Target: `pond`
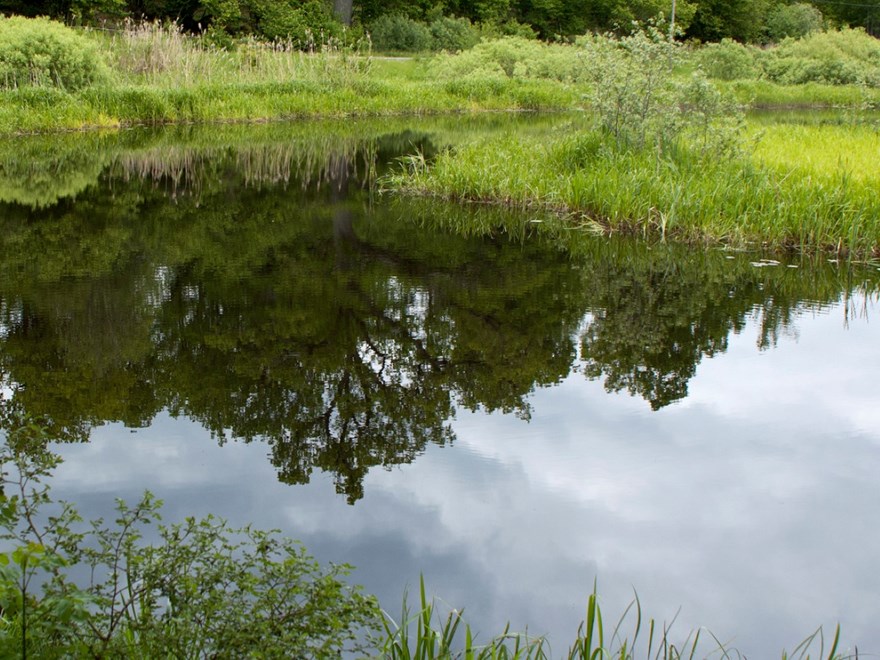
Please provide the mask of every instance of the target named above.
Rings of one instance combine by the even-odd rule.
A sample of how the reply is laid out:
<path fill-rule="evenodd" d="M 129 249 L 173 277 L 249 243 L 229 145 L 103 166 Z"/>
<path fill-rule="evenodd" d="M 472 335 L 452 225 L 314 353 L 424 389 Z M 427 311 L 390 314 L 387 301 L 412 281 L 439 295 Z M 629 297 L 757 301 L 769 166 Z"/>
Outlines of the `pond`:
<path fill-rule="evenodd" d="M 378 195 L 382 174 L 402 153 L 426 154 L 483 131 L 551 129 L 560 118 L 493 117 L 176 128 L 15 139 L 0 142 L 0 374 L 5 397 L 48 423 L 65 460 L 53 482 L 56 496 L 75 501 L 88 518 L 109 513 L 117 496 L 133 501 L 147 488 L 164 500 L 166 521 L 212 512 L 240 525 L 276 528 L 302 541 L 320 560 L 353 563 L 354 578 L 397 616 L 405 588 L 417 593 L 420 573 L 430 589 L 486 638 L 505 627 L 547 635 L 557 656 L 573 641 L 595 580 L 607 617 L 615 620 L 637 593 L 645 615 L 673 623 L 673 641 L 702 625 L 750 657 L 778 657 L 823 624 L 828 637 L 840 621 L 844 646 L 879 653 L 880 407 L 877 394 L 880 270 L 877 266 L 584 235 L 537 216 Z"/>

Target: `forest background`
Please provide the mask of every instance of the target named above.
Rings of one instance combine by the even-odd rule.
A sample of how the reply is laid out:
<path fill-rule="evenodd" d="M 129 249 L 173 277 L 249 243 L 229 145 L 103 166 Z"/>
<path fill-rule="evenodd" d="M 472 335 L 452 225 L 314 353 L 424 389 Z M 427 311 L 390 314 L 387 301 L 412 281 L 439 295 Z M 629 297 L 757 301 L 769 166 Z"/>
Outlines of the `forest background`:
<path fill-rule="evenodd" d="M 482 37 L 513 35 L 563 41 L 588 32 L 628 32 L 634 23 L 662 18 L 668 23 L 673 16 L 678 38 L 695 42 L 713 42 L 727 39 L 756 44 L 771 43 L 830 27 L 859 27 L 876 36 L 880 33 L 880 0 L 813 0 L 797 2 L 782 0 L 0 0 L 0 13 L 28 16 L 47 16 L 72 24 L 111 26 L 123 20 L 174 21 L 186 30 L 209 36 L 222 45 L 224 40 L 247 36 L 268 40 L 287 39 L 303 42 L 348 34 L 357 37 L 370 33 L 378 50 L 414 51 L 467 48 Z"/>

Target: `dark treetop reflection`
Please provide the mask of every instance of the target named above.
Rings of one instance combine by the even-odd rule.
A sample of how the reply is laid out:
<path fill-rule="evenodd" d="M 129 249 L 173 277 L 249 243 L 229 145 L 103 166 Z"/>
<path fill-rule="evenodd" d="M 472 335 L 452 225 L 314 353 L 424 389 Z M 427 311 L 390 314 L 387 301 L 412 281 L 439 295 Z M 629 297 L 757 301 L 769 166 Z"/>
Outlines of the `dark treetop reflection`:
<path fill-rule="evenodd" d="M 684 397 L 699 360 L 722 350 L 751 314 L 762 318 L 761 349 L 772 344 L 799 307 L 837 301 L 857 287 L 874 291 L 874 282 L 849 283 L 836 267 L 756 268 L 747 257 L 587 238 L 552 221 L 533 226 L 526 218 L 496 212 L 373 198 L 372 176 L 395 155 L 416 146 L 429 153 L 435 148 L 428 135 L 368 125 L 359 138 L 337 127 L 336 133 L 279 127 L 167 133 L 144 132 L 24 144 L 44 158 L 18 172 L 6 155 L 0 212 L 0 363 L 11 405 L 42 421 L 59 437 L 86 441 L 92 427 L 113 420 L 144 427 L 163 409 L 198 420 L 219 439 L 265 440 L 282 482 L 306 483 L 315 467 L 335 474 L 337 490 L 353 502 L 363 496 L 363 478 L 371 467 L 411 462 L 430 443 L 449 444 L 455 407 L 510 412 L 529 418 L 528 394 L 579 369 L 611 391 L 625 390 L 642 397 L 656 410 Z M 20 180 L 47 171 L 47 161 L 57 164 L 59 188 Z"/>

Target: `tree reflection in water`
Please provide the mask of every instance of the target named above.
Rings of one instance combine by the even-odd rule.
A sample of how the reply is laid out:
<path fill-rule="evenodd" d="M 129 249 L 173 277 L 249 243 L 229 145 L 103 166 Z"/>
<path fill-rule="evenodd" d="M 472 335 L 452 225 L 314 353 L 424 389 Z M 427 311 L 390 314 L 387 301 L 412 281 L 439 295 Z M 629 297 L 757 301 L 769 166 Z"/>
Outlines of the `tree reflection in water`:
<path fill-rule="evenodd" d="M 162 409 L 200 421 L 219 440 L 267 441 L 281 481 L 305 484 L 315 468 L 335 474 L 337 490 L 353 502 L 363 497 L 363 480 L 370 468 L 411 462 L 431 443 L 445 445 L 455 440 L 450 424 L 458 407 L 530 416 L 529 394 L 579 370 L 608 389 L 642 396 L 655 411 L 683 397 L 701 359 L 726 350 L 728 339 L 752 317 L 761 319 L 760 349 L 771 345 L 803 306 L 829 304 L 853 290 L 834 267 L 755 269 L 746 256 L 586 237 L 554 223 L 531 225 L 525 217 L 484 209 L 465 209 L 437 203 L 374 200 L 373 177 L 393 156 L 416 145 L 429 155 L 434 147 L 427 134 L 398 132 L 361 139 L 323 136 L 291 142 L 241 140 L 184 149 L 176 144 L 94 149 L 101 176 L 94 182 L 94 160 L 77 156 L 57 160 L 83 169 L 58 180 L 93 182 L 72 193 L 6 203 L 0 216 L 0 367 L 8 395 L 4 402 L 47 425 L 54 437 L 86 441 L 93 427 L 113 420 L 134 427 L 147 426 Z M 13 181 L 4 190 L 27 188 Z M 875 281 L 858 285 L 874 292 Z"/>

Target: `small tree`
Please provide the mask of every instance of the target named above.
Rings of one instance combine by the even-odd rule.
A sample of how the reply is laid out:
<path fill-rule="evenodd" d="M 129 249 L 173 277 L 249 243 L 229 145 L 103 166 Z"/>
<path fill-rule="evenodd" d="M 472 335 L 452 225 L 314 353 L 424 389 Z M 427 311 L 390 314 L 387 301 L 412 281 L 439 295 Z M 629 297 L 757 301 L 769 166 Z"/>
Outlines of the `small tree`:
<path fill-rule="evenodd" d="M 609 35 L 589 39 L 582 54 L 591 88 L 590 97 L 602 131 L 612 137 L 617 148 L 637 150 L 655 146 L 658 154 L 670 153 L 672 147 L 678 147 L 682 137 L 702 155 L 727 156 L 736 152 L 742 133 L 742 116 L 737 106 L 724 98 L 699 69 L 686 81 L 673 74 L 673 68 L 681 61 L 684 46 L 670 40 L 657 28 L 653 26 L 624 37 Z"/>
<path fill-rule="evenodd" d="M 651 27 L 647 30 L 637 30 L 631 35 L 619 38 L 612 35 L 599 36 L 588 40 L 582 56 L 591 85 L 590 99 L 603 129 L 609 133 L 620 146 L 644 147 L 649 136 L 662 137 L 676 135 L 679 111 L 676 101 L 676 84 L 671 75 L 674 66 L 680 59 L 680 47 L 671 41 L 657 28 Z"/>
<path fill-rule="evenodd" d="M 821 11 L 815 6 L 804 3 L 780 4 L 770 11 L 767 18 L 766 30 L 769 41 L 778 42 L 787 37 L 800 38 L 823 29 L 824 23 L 824 18 Z"/>

